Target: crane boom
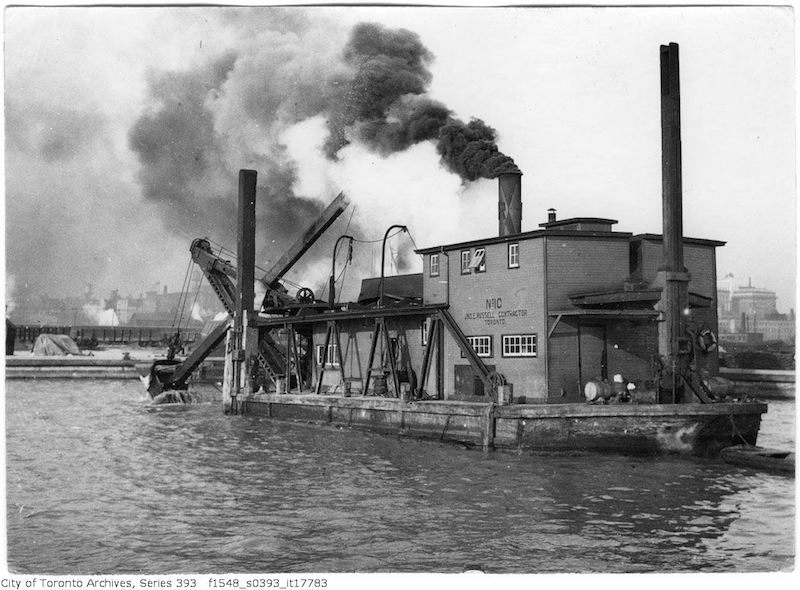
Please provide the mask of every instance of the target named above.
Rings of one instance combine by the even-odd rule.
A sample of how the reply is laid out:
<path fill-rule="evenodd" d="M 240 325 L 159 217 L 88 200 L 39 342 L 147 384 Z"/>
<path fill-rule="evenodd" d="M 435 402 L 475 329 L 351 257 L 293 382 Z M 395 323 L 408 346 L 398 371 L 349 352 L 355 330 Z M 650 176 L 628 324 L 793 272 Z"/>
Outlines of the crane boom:
<path fill-rule="evenodd" d="M 284 276 L 305 253 L 324 233 L 330 226 L 345 210 L 348 206 L 349 202 L 344 193 L 340 192 L 336 197 L 288 250 L 284 254 L 264 275 L 261 280 L 269 286 Z"/>
<path fill-rule="evenodd" d="M 286 306 L 297 306 L 297 301 L 287 295 L 279 281 L 316 242 L 350 204 L 342 192 L 326 207 L 302 235 L 266 273 L 261 280 L 268 288 L 262 307 L 275 307 L 267 302 Z M 225 337 L 230 327 L 230 320 L 221 324 L 182 362 L 155 361 L 151 374 L 151 381 L 148 389 L 153 397 L 164 391 L 172 389 L 185 389 L 187 380 L 190 375 Z M 235 265 L 213 253 L 210 242 L 205 239 L 194 239 L 190 248 L 192 258 L 202 271 L 215 291 L 227 313 L 232 317 L 235 311 L 237 271 Z"/>

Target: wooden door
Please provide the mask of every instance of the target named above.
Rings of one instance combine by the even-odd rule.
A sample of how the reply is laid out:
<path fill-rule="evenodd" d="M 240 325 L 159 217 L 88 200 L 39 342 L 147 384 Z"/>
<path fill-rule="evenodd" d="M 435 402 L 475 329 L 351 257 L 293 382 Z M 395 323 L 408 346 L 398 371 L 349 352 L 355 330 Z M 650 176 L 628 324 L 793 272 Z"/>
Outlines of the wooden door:
<path fill-rule="evenodd" d="M 604 325 L 590 324 L 582 324 L 579 329 L 579 347 L 581 392 L 590 379 L 608 379 L 606 345 L 606 331 Z"/>

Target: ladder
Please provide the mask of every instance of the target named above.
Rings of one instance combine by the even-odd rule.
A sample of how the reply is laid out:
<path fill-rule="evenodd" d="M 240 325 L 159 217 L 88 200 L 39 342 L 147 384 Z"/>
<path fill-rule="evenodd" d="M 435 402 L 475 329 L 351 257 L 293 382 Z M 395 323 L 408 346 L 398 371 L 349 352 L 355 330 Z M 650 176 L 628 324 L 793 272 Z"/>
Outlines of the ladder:
<path fill-rule="evenodd" d="M 280 350 L 278 345 L 269 332 L 265 332 L 259 340 L 259 344 L 256 357 L 259 364 L 275 385 L 279 379 L 286 377 L 286 357 Z"/>

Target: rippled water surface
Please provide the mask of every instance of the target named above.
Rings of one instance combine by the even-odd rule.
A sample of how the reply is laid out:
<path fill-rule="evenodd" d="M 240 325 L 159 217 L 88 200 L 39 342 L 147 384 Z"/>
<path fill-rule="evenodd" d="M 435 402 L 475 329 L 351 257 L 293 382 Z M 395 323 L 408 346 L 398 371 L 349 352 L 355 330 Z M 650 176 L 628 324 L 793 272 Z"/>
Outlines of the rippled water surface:
<path fill-rule="evenodd" d="M 772 571 L 792 569 L 794 557 L 794 480 L 706 460 L 670 457 L 644 458 L 598 455 L 548 456 L 484 453 L 456 446 L 353 431 L 223 415 L 215 391 L 202 391 L 201 403 L 188 406 L 148 406 L 137 381 L 11 381 L 6 384 L 8 567 L 16 573 L 341 572 L 459 572 L 479 564 L 486 572 L 573 572 Z M 774 402 L 763 422 L 760 445 L 787 447 L 794 444 L 794 403 Z"/>

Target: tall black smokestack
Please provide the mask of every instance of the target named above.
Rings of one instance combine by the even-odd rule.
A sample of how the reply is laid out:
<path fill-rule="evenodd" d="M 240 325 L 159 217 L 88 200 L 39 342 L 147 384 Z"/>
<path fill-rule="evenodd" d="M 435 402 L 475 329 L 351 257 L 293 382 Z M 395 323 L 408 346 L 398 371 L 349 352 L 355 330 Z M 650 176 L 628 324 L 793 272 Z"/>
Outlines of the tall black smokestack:
<path fill-rule="evenodd" d="M 499 237 L 517 234 L 521 233 L 522 202 L 521 199 L 521 179 L 522 173 L 518 171 L 516 172 L 505 172 L 498 175 L 498 196 Z"/>
<path fill-rule="evenodd" d="M 686 331 L 686 318 L 683 311 L 688 307 L 688 286 L 689 276 L 684 267 L 682 225 L 681 123 L 678 44 L 672 43 L 660 47 L 661 87 L 662 172 L 663 256 L 663 291 L 661 303 L 666 317 L 661 326 L 659 337 L 659 350 L 667 369 L 681 375 L 688 369 L 688 356 L 681 351 Z M 678 384 L 678 380 L 673 378 L 673 383 Z M 676 400 L 681 397 L 675 392 Z"/>

